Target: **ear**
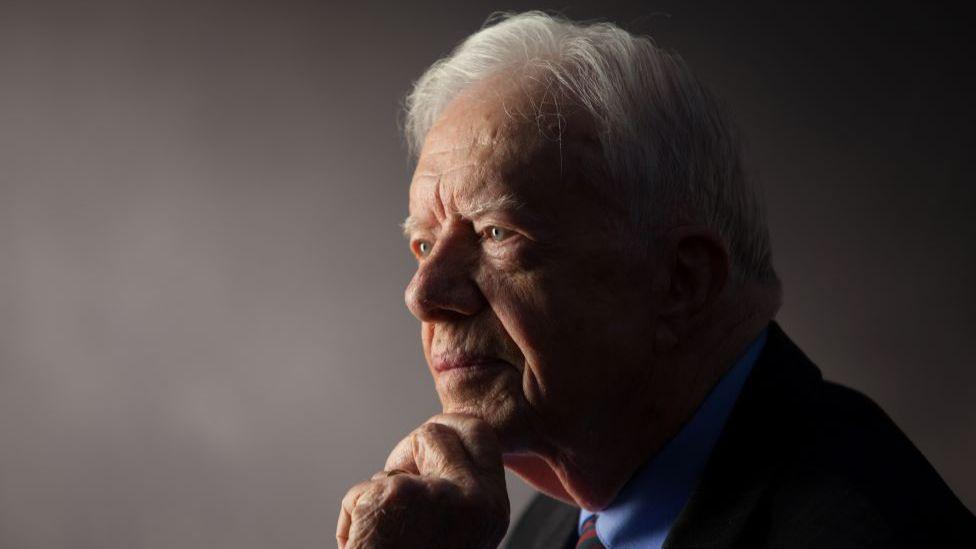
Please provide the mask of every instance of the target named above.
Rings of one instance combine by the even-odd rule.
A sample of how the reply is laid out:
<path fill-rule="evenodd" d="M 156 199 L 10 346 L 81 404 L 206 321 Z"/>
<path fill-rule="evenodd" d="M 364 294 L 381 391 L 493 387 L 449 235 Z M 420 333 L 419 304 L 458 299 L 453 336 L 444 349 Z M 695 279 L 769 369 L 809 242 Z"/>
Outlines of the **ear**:
<path fill-rule="evenodd" d="M 660 292 L 659 321 L 654 343 L 659 351 L 666 351 L 685 340 L 706 322 L 728 282 L 731 266 L 731 262 L 728 251 L 721 237 L 712 229 L 702 226 L 680 226 L 667 231 L 660 240 L 660 275 L 658 288 Z"/>

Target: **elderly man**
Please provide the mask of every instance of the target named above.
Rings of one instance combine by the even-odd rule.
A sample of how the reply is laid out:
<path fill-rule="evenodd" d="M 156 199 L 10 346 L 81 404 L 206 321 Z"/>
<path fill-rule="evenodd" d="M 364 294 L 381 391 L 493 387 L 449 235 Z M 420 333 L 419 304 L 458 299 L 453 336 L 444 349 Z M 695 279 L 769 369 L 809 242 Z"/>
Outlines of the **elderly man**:
<path fill-rule="evenodd" d="M 343 500 L 337 530 L 338 547 L 497 547 L 510 521 L 503 466 L 541 492 L 512 532 L 509 547 L 922 547 L 975 544 L 974 520 L 912 444 L 867 397 L 822 380 L 818 370 L 772 321 L 782 301 L 760 199 L 744 168 L 734 128 L 720 106 L 677 57 L 610 24 L 581 25 L 536 12 L 500 17 L 422 75 L 407 101 L 407 137 L 418 157 L 404 228 L 419 266 L 405 293 L 409 309 L 421 322 L 422 348 L 444 410 L 409 434 L 392 450 L 384 470 L 351 489 Z"/>

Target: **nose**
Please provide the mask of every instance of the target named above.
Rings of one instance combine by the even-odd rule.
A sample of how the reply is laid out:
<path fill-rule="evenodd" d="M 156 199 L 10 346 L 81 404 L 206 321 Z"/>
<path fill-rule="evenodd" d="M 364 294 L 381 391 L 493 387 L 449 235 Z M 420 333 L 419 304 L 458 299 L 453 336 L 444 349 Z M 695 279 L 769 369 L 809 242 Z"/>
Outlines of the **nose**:
<path fill-rule="evenodd" d="M 444 230 L 428 256 L 420 262 L 416 272 L 405 290 L 405 302 L 412 314 L 422 322 L 432 322 L 456 320 L 477 314 L 486 305 L 486 299 L 472 276 L 478 263 L 477 251 L 458 225 L 453 225 Z"/>

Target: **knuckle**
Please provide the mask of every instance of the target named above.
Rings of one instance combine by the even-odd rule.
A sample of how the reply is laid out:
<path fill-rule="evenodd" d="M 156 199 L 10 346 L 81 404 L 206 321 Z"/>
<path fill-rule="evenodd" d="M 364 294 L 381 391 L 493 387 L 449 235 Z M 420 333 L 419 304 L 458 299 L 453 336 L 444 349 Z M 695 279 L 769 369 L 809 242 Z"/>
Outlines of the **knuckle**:
<path fill-rule="evenodd" d="M 412 447 L 414 443 L 414 436 L 412 433 L 400 441 L 394 448 L 388 456 L 384 466 L 383 477 L 387 471 L 394 469 L 405 469 L 409 468 L 410 458 L 412 454 Z"/>
<path fill-rule="evenodd" d="M 454 421 L 458 422 L 459 427 L 469 432 L 476 432 L 480 429 L 484 428 L 488 425 L 482 419 L 471 416 L 465 416 L 455 416 Z"/>
<path fill-rule="evenodd" d="M 378 487 L 373 500 L 373 508 L 377 509 L 383 516 L 401 516 L 409 509 L 415 506 L 421 493 L 420 481 L 407 475 L 396 475 L 378 483 Z"/>
<path fill-rule="evenodd" d="M 430 508 L 428 504 L 418 505 L 420 498 L 429 503 L 426 480 L 411 474 L 399 474 L 392 476 L 361 483 L 348 491 L 343 499 L 343 508 L 349 513 L 350 532 L 358 532 L 352 540 L 347 532 L 338 532 L 336 537 L 342 547 L 342 542 L 352 543 L 358 547 L 361 542 L 369 546 L 378 543 L 382 546 L 400 546 L 403 530 L 411 521 L 417 511 Z"/>
<path fill-rule="evenodd" d="M 381 495 L 382 486 L 376 483 L 372 483 L 359 493 L 351 503 L 351 514 L 354 520 L 360 520 L 365 517 L 371 516 L 381 500 L 380 493 Z"/>
<path fill-rule="evenodd" d="M 342 502 L 342 507 L 350 511 L 354 506 L 358 498 L 371 482 L 367 481 L 358 484 L 349 489 L 343 497 Z"/>
<path fill-rule="evenodd" d="M 399 500 L 407 497 L 416 492 L 416 484 L 411 476 L 405 475 L 395 475 L 386 479 L 385 499 L 390 500 Z"/>
<path fill-rule="evenodd" d="M 418 434 L 422 436 L 427 436 L 435 439 L 450 436 L 453 431 L 449 427 L 440 423 L 430 422 L 421 426 L 418 430 Z"/>
<path fill-rule="evenodd" d="M 441 413 L 430 420 L 433 421 L 440 421 L 449 425 L 455 425 L 458 429 L 469 430 L 487 426 L 487 423 L 482 419 L 476 416 L 466 414 L 454 413 Z"/>

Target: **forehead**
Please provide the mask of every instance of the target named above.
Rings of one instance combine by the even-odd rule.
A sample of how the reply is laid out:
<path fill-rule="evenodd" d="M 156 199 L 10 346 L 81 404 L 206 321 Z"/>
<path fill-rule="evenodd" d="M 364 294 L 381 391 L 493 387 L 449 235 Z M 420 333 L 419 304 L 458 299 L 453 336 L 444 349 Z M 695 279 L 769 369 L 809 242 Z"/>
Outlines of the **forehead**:
<path fill-rule="evenodd" d="M 564 100 L 558 100 L 540 89 L 496 80 L 481 84 L 458 97 L 447 107 L 426 138 L 411 185 L 410 208 L 412 217 L 449 215 L 495 200 L 504 195 L 511 196 L 526 204 L 548 203 L 553 196 L 564 194 L 579 176 L 579 157 L 595 155 L 596 148 L 590 137 L 588 119 Z"/>

